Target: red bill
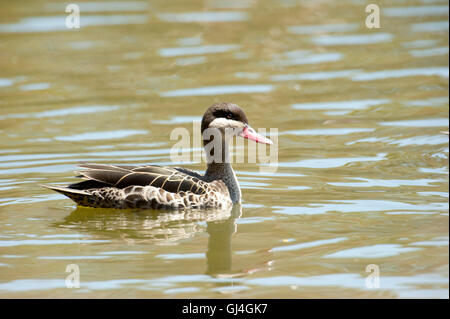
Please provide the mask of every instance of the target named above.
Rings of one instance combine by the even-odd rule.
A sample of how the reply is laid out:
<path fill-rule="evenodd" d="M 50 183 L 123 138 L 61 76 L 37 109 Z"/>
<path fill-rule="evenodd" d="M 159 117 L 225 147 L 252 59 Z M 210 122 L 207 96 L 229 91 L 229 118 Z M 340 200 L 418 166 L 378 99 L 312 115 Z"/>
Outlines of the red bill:
<path fill-rule="evenodd" d="M 245 126 L 243 130 L 239 135 L 244 138 L 254 141 L 258 143 L 269 144 L 273 144 L 273 142 L 269 139 L 257 133 L 254 129 L 247 125 L 248 126 Z"/>

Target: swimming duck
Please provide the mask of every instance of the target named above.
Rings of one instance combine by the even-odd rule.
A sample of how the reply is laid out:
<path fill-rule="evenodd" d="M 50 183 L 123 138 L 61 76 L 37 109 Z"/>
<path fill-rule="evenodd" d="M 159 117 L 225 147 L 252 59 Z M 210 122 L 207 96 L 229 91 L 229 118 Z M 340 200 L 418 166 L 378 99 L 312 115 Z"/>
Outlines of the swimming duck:
<path fill-rule="evenodd" d="M 43 185 L 46 187 L 63 194 L 81 206 L 105 208 L 181 209 L 200 208 L 228 208 L 241 201 L 241 191 L 235 174 L 230 163 L 228 155 L 228 148 L 230 137 L 239 136 L 259 143 L 272 144 L 271 140 L 257 133 L 249 125 L 246 115 L 238 105 L 230 103 L 218 103 L 209 107 L 203 115 L 201 126 L 202 137 L 207 159 L 207 170 L 203 176 L 195 172 L 184 168 L 152 165 L 138 166 L 82 163 L 78 166 L 84 169 L 77 172 L 83 181 L 63 187 Z"/>

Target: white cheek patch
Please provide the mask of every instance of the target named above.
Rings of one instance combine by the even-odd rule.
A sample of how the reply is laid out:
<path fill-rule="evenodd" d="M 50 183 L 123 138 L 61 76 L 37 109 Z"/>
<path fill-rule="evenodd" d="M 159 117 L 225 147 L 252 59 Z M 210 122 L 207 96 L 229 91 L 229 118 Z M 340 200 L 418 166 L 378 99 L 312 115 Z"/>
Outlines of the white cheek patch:
<path fill-rule="evenodd" d="M 228 128 L 239 129 L 244 127 L 243 123 L 238 121 L 224 118 L 217 118 L 209 124 L 209 128 L 223 129 Z"/>

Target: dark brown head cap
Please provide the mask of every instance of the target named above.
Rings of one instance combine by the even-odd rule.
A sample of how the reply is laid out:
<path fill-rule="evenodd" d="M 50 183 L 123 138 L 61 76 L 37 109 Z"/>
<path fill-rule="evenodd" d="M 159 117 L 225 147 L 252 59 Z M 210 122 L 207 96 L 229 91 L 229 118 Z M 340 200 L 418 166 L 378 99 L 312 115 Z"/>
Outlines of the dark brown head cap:
<path fill-rule="evenodd" d="M 249 124 L 247 118 L 243 111 L 238 105 L 231 103 L 221 102 L 223 103 L 218 103 L 214 104 L 207 109 L 203 116 L 201 125 L 201 129 L 202 133 L 206 129 L 208 128 L 211 122 L 218 118 L 223 118 L 232 120 L 239 121 L 245 124 Z"/>

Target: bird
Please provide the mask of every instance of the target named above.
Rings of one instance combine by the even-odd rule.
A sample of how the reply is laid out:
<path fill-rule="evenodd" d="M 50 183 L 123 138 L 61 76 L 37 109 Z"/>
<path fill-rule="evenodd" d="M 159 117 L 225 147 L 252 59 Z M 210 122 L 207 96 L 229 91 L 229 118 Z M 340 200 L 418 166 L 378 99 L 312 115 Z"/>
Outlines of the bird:
<path fill-rule="evenodd" d="M 202 138 L 207 160 L 207 168 L 204 176 L 198 173 L 185 168 L 154 165 L 145 165 L 141 166 L 83 163 L 77 165 L 82 169 L 77 171 L 78 175 L 83 181 L 65 186 L 41 185 L 45 187 L 60 193 L 68 197 L 80 206 L 100 208 L 129 209 L 168 209 L 172 210 L 195 209 L 228 209 L 234 205 L 241 202 L 242 195 L 238 181 L 229 160 L 229 146 L 230 138 L 237 136 L 263 144 L 274 144 L 271 140 L 259 134 L 249 125 L 248 120 L 244 112 L 237 104 L 223 102 L 214 104 L 207 109 L 202 118 L 201 125 Z"/>

